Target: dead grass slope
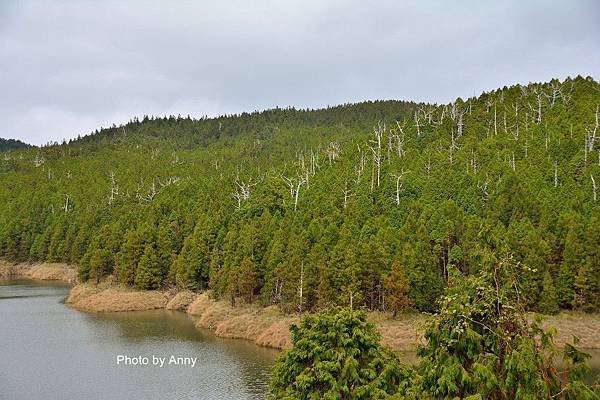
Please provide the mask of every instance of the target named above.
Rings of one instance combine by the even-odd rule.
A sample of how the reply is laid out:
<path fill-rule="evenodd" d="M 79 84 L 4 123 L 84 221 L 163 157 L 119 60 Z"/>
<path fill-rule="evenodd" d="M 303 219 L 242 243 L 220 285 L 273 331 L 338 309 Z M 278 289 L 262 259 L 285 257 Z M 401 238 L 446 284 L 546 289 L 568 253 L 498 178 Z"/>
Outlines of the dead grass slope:
<path fill-rule="evenodd" d="M 111 312 L 134 311 L 140 311 L 156 309 L 164 309 L 171 298 L 170 294 L 166 292 L 154 291 L 144 291 L 144 292 L 121 288 L 111 287 L 104 288 L 87 284 L 79 284 L 72 288 L 66 302 L 75 308 L 86 311 L 95 312 Z"/>
<path fill-rule="evenodd" d="M 76 268 L 67 264 L 57 263 L 39 263 L 35 264 L 27 263 L 12 264 L 5 261 L 0 261 L 0 278 L 26 278 L 42 280 L 53 280 L 62 281 L 68 283 L 77 283 L 77 275 Z"/>
<path fill-rule="evenodd" d="M 257 306 L 243 304 L 232 308 L 226 301 L 216 301 L 210 298 L 208 293 L 202 293 L 188 308 L 187 313 L 196 318 L 196 327 L 212 330 L 218 337 L 244 339 L 252 341 L 259 345 L 274 348 L 283 349 L 291 347 L 291 335 L 289 329 L 289 325 L 298 321 L 298 317 L 284 315 L 275 307 L 262 308 Z"/>

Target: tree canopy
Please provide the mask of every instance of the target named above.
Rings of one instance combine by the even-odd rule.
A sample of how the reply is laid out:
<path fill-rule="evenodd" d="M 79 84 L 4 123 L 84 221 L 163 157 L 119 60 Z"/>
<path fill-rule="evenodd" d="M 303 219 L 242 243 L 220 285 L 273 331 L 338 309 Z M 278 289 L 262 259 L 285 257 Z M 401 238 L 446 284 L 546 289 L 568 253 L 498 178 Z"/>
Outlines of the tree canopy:
<path fill-rule="evenodd" d="M 503 88 L 444 105 L 382 100 L 316 110 L 277 109 L 215 118 L 147 117 L 104 129 L 76 140 L 34 148 L 12 150 L 0 157 L 0 257 L 15 261 L 48 261 L 78 264 L 81 279 L 98 281 L 110 276 L 119 284 L 148 289 L 173 286 L 196 290 L 211 289 L 217 297 L 279 306 L 288 313 L 338 306 L 397 312 L 412 307 L 422 311 L 436 311 L 436 300 L 450 283 L 452 269 L 470 275 L 510 255 L 522 269 L 523 297 L 526 309 L 554 313 L 560 308 L 593 311 L 600 307 L 600 201 L 596 193 L 600 178 L 599 123 L 600 85 L 591 78 L 577 77 Z"/>

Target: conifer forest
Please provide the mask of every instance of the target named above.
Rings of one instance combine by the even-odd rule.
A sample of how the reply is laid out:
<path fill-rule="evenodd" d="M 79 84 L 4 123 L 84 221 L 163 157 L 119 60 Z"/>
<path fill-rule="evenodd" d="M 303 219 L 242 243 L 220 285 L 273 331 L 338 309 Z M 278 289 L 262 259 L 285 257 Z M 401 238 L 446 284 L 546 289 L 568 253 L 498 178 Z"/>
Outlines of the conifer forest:
<path fill-rule="evenodd" d="M 555 314 L 561 309 L 595 311 L 600 308 L 600 87 L 593 78 L 579 76 L 559 81 L 510 86 L 446 104 L 426 104 L 407 101 L 374 101 L 317 109 L 277 109 L 195 120 L 187 116 L 148 116 L 68 141 L 5 151 L 0 156 L 0 257 L 14 262 L 41 261 L 75 264 L 81 281 L 105 281 L 142 290 L 174 288 L 202 291 L 210 288 L 215 298 L 277 306 L 287 313 L 322 310 L 334 306 L 398 313 L 410 309 L 434 313 L 454 269 L 469 277 L 508 257 L 516 264 L 526 310 Z"/>

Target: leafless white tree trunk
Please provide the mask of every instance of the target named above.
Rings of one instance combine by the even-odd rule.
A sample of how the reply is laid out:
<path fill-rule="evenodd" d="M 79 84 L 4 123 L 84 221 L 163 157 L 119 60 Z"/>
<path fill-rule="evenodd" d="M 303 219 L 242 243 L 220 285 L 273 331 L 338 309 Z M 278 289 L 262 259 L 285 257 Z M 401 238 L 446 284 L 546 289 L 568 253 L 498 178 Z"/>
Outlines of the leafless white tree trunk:
<path fill-rule="evenodd" d="M 290 191 L 290 195 L 292 199 L 294 206 L 294 211 L 296 211 L 297 207 L 300 189 L 302 185 L 306 183 L 306 179 L 304 175 L 300 175 L 294 180 L 284 176 L 281 177 L 287 185 Z"/>
<path fill-rule="evenodd" d="M 396 195 L 395 197 L 396 205 L 400 205 L 400 191 L 403 185 L 403 181 L 402 183 L 401 181 L 403 177 L 406 172 L 405 172 L 403 168 L 400 174 L 394 175 L 396 179 Z"/>
<path fill-rule="evenodd" d="M 348 201 L 350 197 L 354 196 L 354 194 L 348 188 L 348 182 L 346 179 L 343 191 L 343 208 L 346 209 L 347 207 Z"/>
<path fill-rule="evenodd" d="M 251 180 L 247 182 L 236 179 L 234 183 L 235 185 L 235 189 L 232 196 L 237 202 L 237 209 L 241 209 L 241 203 L 250 199 L 251 197 L 251 188 L 255 186 L 261 182 Z"/>
<path fill-rule="evenodd" d="M 65 213 L 69 211 L 69 196 L 67 193 L 65 196 L 65 202 L 63 208 L 63 209 Z"/>
<path fill-rule="evenodd" d="M 597 137 L 596 136 L 599 127 L 600 111 L 600 106 L 597 105 L 597 106 L 595 114 L 595 121 L 594 125 L 591 126 L 586 128 L 587 134 L 587 142 L 588 152 L 592 152 L 594 148 L 594 144 Z"/>
<path fill-rule="evenodd" d="M 115 174 L 112 170 L 109 174 L 110 181 L 111 183 L 111 187 L 110 194 L 108 200 L 108 204 L 111 205 L 113 204 L 115 197 L 115 196 L 119 194 L 119 188 L 116 182 Z"/>

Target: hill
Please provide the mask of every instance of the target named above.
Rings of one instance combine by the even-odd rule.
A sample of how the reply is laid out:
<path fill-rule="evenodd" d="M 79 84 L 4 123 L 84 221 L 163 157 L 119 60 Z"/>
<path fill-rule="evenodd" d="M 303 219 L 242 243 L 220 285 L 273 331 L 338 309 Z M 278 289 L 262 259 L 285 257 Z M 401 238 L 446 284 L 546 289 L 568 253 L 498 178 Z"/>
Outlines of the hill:
<path fill-rule="evenodd" d="M 30 145 L 21 141 L 13 139 L 8 139 L 0 138 L 0 152 L 3 152 L 16 149 L 26 148 L 31 147 Z"/>
<path fill-rule="evenodd" d="M 600 85 L 591 78 L 576 78 L 508 87 L 441 105 L 394 101 L 365 102 L 317 110 L 279 109 L 197 120 L 188 117 L 146 118 L 99 131 L 68 143 L 18 151 L 0 161 L 0 253 L 5 259 L 78 263 L 82 280 L 98 281 L 109 276 L 118 283 L 143 289 L 174 286 L 197 290 L 209 288 L 220 298 L 279 305 L 285 311 L 316 309 L 337 305 L 396 311 L 411 307 L 427 312 L 436 309 L 436 299 L 447 284 L 450 264 L 467 276 L 509 255 L 520 266 L 522 293 L 530 309 L 551 313 L 561 308 L 592 310 L 600 308 L 600 209 L 596 187 L 600 178 L 600 145 L 597 141 L 600 97 Z"/>

